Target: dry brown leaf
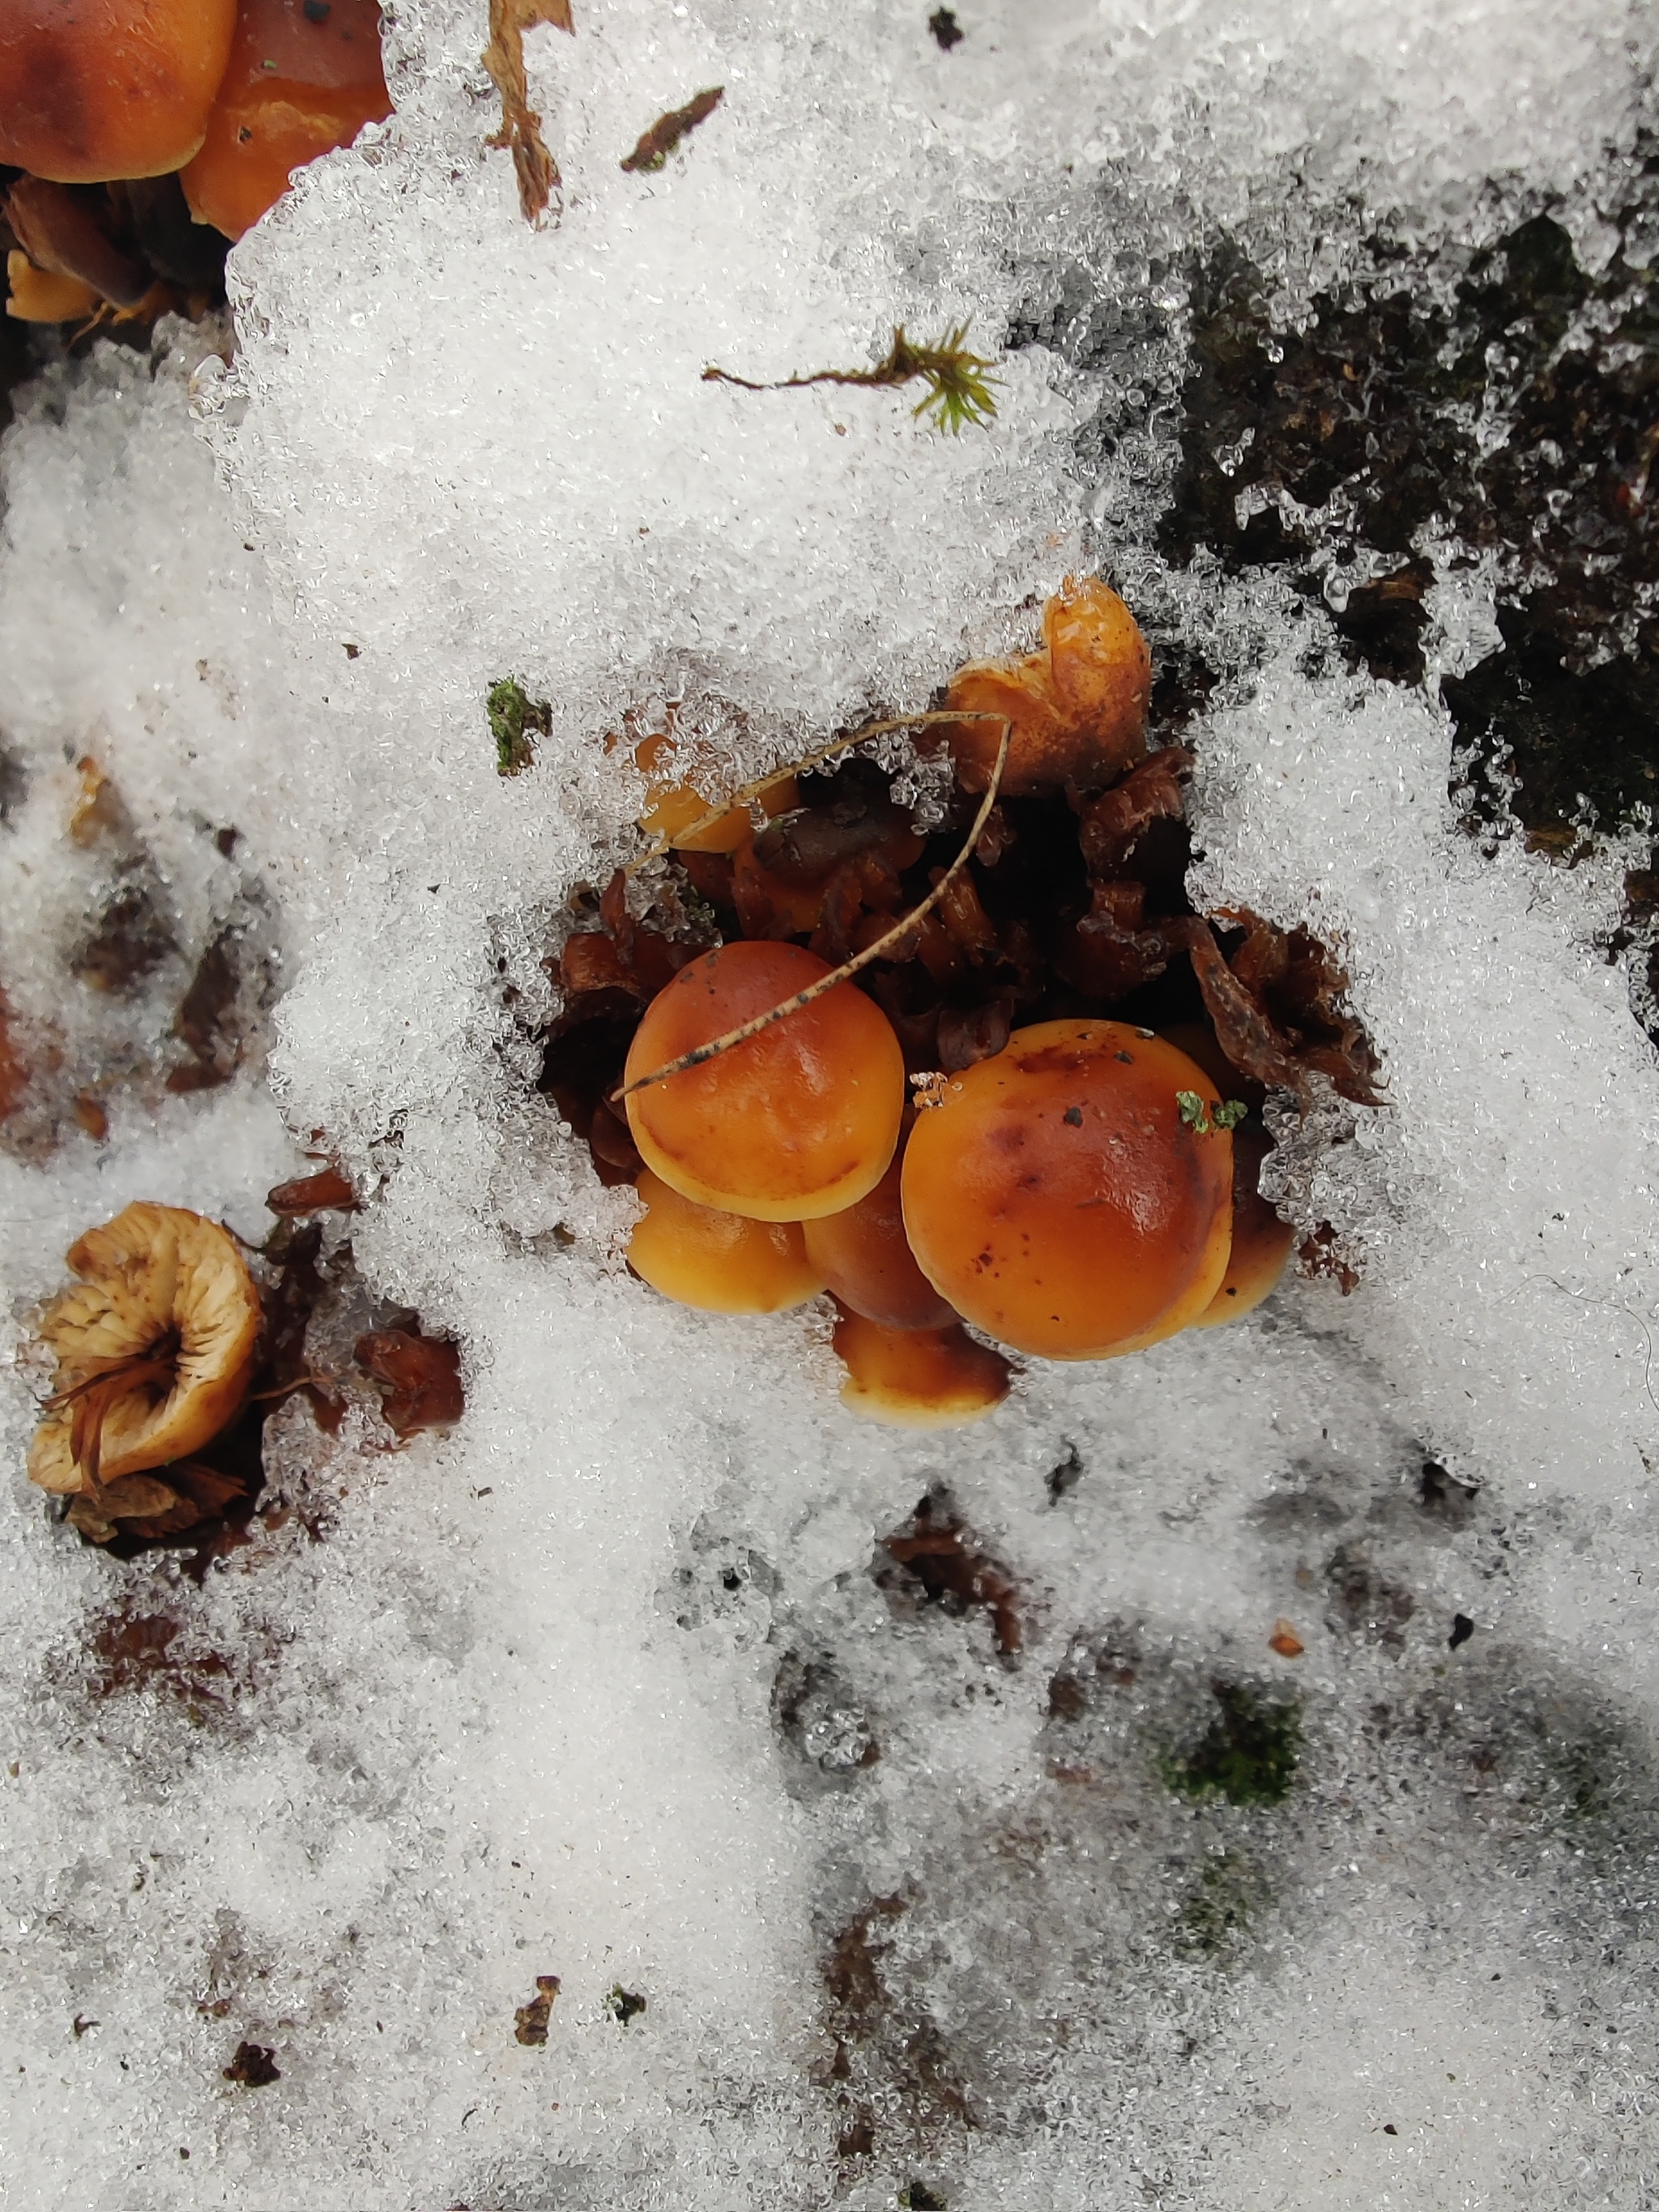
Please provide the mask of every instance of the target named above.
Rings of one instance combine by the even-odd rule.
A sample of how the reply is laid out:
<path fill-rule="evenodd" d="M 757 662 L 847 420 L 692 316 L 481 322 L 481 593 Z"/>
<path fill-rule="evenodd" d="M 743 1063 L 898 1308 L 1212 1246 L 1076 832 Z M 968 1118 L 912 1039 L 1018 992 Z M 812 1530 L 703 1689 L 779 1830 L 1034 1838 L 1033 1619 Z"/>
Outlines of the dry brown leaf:
<path fill-rule="evenodd" d="M 5 1119 L 20 1103 L 27 1087 L 30 1071 L 13 1033 L 14 1013 L 3 993 L 0 991 L 0 1120 Z"/>
<path fill-rule="evenodd" d="M 535 1978 L 536 1995 L 527 2004 L 515 2008 L 515 2041 L 529 2048 L 546 2045 L 551 2006 L 560 1993 L 561 1981 L 557 1975 L 538 1975 Z"/>
<path fill-rule="evenodd" d="M 502 128 L 487 142 L 493 148 L 512 150 L 522 212 L 528 222 L 539 225 L 561 181 L 557 167 L 540 134 L 540 114 L 530 106 L 522 40 L 526 31 L 544 23 L 574 34 L 570 0 L 489 0 L 489 42 L 480 58 L 502 97 Z"/>
<path fill-rule="evenodd" d="M 398 1436 L 407 1437 L 421 1430 L 454 1424 L 465 1411 L 465 1396 L 459 1376 L 459 1349 L 455 1344 L 397 1328 L 368 1334 L 357 1340 L 354 1353 L 356 1363 L 384 1391 L 382 1413 Z"/>
<path fill-rule="evenodd" d="M 148 1519 L 171 1515 L 181 1504 L 178 1493 L 166 1484 L 149 1475 L 136 1474 L 76 1497 L 70 1504 L 67 1518 L 78 1531 L 95 1542 L 107 1542 L 117 1532 L 115 1523 L 126 1518 Z"/>
<path fill-rule="evenodd" d="M 698 92 L 687 104 L 662 115 L 639 139 L 631 153 L 619 165 L 624 173 L 644 173 L 661 169 L 684 137 L 709 117 L 722 99 L 724 87 L 715 87 Z"/>
<path fill-rule="evenodd" d="M 308 1216 L 325 1210 L 356 1211 L 357 1202 L 350 1182 L 337 1167 L 330 1165 L 309 1176 L 283 1182 L 269 1190 L 265 1204 L 270 1212 L 285 1218 Z"/>

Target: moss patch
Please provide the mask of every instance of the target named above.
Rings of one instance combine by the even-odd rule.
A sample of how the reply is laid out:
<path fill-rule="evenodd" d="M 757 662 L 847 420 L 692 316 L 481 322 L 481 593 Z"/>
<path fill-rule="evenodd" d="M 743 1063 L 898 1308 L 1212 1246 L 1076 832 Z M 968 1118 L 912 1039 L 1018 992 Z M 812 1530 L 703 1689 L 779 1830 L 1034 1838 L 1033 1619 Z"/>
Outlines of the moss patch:
<path fill-rule="evenodd" d="M 1159 1772 L 1171 1790 L 1195 1798 L 1218 1795 L 1236 1805 L 1273 1805 L 1282 1802 L 1293 1783 L 1299 1762 L 1302 1739 L 1299 1706 L 1293 1702 L 1278 1703 L 1261 1698 L 1246 1685 L 1216 1681 L 1211 1686 L 1218 1709 L 1203 1735 L 1185 1753 L 1164 1755 L 1158 1762 Z"/>

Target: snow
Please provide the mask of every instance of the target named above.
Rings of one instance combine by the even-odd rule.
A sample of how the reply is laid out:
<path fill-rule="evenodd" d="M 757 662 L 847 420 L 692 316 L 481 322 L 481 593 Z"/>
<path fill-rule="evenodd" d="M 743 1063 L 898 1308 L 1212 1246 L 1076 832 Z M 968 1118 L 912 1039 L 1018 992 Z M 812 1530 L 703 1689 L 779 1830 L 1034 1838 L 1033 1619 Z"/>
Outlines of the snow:
<path fill-rule="evenodd" d="M 532 84 L 566 182 L 560 222 L 524 226 L 480 70 L 481 9 L 408 0 L 389 34 L 396 118 L 312 170 L 234 256 L 234 362 L 183 331 L 50 370 L 0 448 L 0 732 L 25 781 L 0 838 L 7 999 L 58 1057 L 49 1115 L 0 1158 L 7 1307 L 19 1343 L 74 1234 L 136 1196 L 195 1206 L 257 1237 L 264 1194 L 322 1130 L 371 1201 L 349 1230 L 364 1279 L 463 1344 L 465 1420 L 394 1455 L 357 1415 L 331 1443 L 284 1411 L 284 1478 L 313 1504 L 192 1582 L 158 1554 L 126 1565 L 80 1547 L 21 1479 L 33 1401 L 17 1374 L 0 1401 L 14 1479 L 0 1562 L 0 2044 L 7 2201 L 33 2207 L 702 2208 L 830 2204 L 1440 2208 L 1645 2202 L 1658 1798 L 1652 1606 L 1656 1064 L 1603 939 L 1635 847 L 1612 836 L 1573 870 L 1467 836 L 1448 797 L 1453 737 L 1435 695 L 1358 677 L 1317 645 L 1304 600 L 1262 573 L 1169 569 L 1154 531 L 1175 471 L 1190 250 L 1231 231 L 1255 252 L 1288 327 L 1385 213 L 1445 288 L 1472 244 L 1550 202 L 1589 256 L 1644 112 L 1644 19 L 1620 7 L 1115 6 L 964 9 L 954 52 L 889 9 L 594 6 L 530 40 Z M 1198 897 L 1310 922 L 1340 950 L 1387 1073 L 1386 1110 L 1285 1128 L 1286 1201 L 1348 1240 L 1363 1285 L 1292 1282 L 1256 1317 L 1097 1370 L 1036 1364 L 981 1428 L 942 1440 L 875 1430 L 842 1411 L 821 1314 L 733 1321 L 669 1309 L 617 1265 L 625 1214 L 532 1091 L 545 947 L 568 893 L 629 853 L 638 783 L 602 743 L 626 713 L 681 696 L 732 781 L 877 708 L 915 710 L 964 654 L 1025 639 L 1040 595 L 1081 558 L 1113 574 L 1161 641 L 1202 638 L 1223 678 L 1194 727 Z M 912 422 L 909 392 L 737 392 L 702 380 L 710 362 L 757 378 L 872 359 L 898 321 L 928 337 L 969 316 L 983 347 L 1035 302 L 1054 338 L 1005 356 L 995 426 L 949 441 Z M 1025 1649 L 1000 1658 L 986 1619 L 918 1606 L 877 1546 L 939 1489 L 1019 1589 Z M 1222 1712 L 1215 1682 L 1300 1706 L 1301 1765 L 1283 1802 L 1229 1803 L 1171 1782 Z M 248 947 L 244 1060 L 224 1088 L 167 1093 L 173 1012 L 202 951 L 228 928 Z M 89 993 L 72 961 L 114 889 L 141 879 L 167 942 L 131 996 Z M 1431 600 L 1431 674 L 1487 649 L 1492 576 L 1443 561 Z M 536 767 L 497 778 L 483 695 L 509 672 L 555 708 Z M 617 166 L 657 113 L 718 82 L 723 104 L 656 177 Z M 120 793 L 128 829 L 81 847 L 65 831 L 88 756 Z M 112 1685 L 113 1626 L 175 1623 L 165 1664 Z M 222 2075 L 241 2040 L 272 2047 L 281 2080 L 245 2088 Z M 545 2046 L 515 2042 L 513 2017 L 557 1974 Z M 88 1087 L 109 1105 L 101 1145 L 67 1117 Z M 1283 1616 L 1308 1649 L 1285 1661 L 1266 1642 Z"/>

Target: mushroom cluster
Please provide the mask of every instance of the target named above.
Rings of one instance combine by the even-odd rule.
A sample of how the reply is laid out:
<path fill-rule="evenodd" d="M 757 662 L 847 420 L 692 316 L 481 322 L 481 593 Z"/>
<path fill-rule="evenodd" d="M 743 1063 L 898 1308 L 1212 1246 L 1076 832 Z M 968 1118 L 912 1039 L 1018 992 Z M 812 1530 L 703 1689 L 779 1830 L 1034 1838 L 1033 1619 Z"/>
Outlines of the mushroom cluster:
<path fill-rule="evenodd" d="M 148 318 L 171 306 L 197 307 L 216 286 L 226 240 L 238 239 L 286 190 L 292 170 L 355 138 L 364 125 L 390 112 L 380 56 L 379 0 L 10 0 L 0 15 L 0 162 L 15 171 L 5 193 L 10 315 L 37 323 Z"/>
<path fill-rule="evenodd" d="M 1322 945 L 1243 912 L 1202 918 L 1186 898 L 1185 750 L 1147 747 L 1151 656 L 1122 599 L 1096 579 L 1068 583 L 1045 609 L 1038 651 L 959 671 L 918 744 L 948 750 L 955 810 L 939 831 L 919 832 L 884 770 L 853 750 L 793 772 L 722 812 L 673 775 L 672 737 L 656 733 L 634 756 L 648 781 L 644 826 L 669 856 L 655 905 L 635 915 L 623 872 L 585 908 L 556 963 L 563 1005 L 546 1038 L 542 1086 L 590 1150 L 602 1180 L 633 1182 L 645 1205 L 629 1249 L 634 1272 L 670 1298 L 718 1313 L 774 1312 L 829 1293 L 852 1408 L 907 1425 L 948 1425 L 978 1418 L 1007 1395 L 1011 1352 L 1066 1360 L 1108 1359 L 1249 1311 L 1279 1279 L 1293 1235 L 1258 1192 L 1270 1087 L 1308 1096 L 1317 1074 L 1355 1102 L 1375 1103 L 1370 1048 L 1341 1000 L 1346 979 Z"/>

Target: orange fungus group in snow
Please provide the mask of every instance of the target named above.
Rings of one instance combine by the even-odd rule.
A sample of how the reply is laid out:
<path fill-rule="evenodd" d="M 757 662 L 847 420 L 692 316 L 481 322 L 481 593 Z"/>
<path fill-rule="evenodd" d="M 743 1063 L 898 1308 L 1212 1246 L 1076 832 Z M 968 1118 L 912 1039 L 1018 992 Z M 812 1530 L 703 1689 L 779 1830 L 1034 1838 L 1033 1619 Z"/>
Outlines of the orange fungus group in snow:
<path fill-rule="evenodd" d="M 921 832 L 872 762 L 823 757 L 720 803 L 678 777 L 672 735 L 633 748 L 647 790 L 641 823 L 676 888 L 679 925 L 632 913 L 623 873 L 599 903 L 599 929 L 574 935 L 558 961 L 565 1005 L 548 1045 L 543 1085 L 589 1146 L 605 1182 L 632 1181 L 643 1204 L 629 1255 L 634 1273 L 666 1297 L 718 1314 L 773 1314 L 829 1294 L 848 1407 L 886 1423 L 939 1428 L 979 1419 L 1007 1395 L 1016 1357 L 1103 1361 L 1250 1310 L 1278 1282 L 1293 1238 L 1257 1186 L 1271 1142 L 1259 1114 L 1269 1083 L 1296 1088 L 1304 1053 L 1365 1097 L 1370 1063 L 1358 1026 L 1336 1009 L 1342 978 L 1321 950 L 1249 917 L 1222 917 L 1222 935 L 1247 932 L 1248 961 L 1186 903 L 1180 785 L 1191 756 L 1147 749 L 1149 653 L 1123 601 L 1097 579 L 1068 585 L 1045 609 L 1039 650 L 961 671 L 917 732 L 920 750 L 948 749 L 956 795 L 945 825 Z"/>

